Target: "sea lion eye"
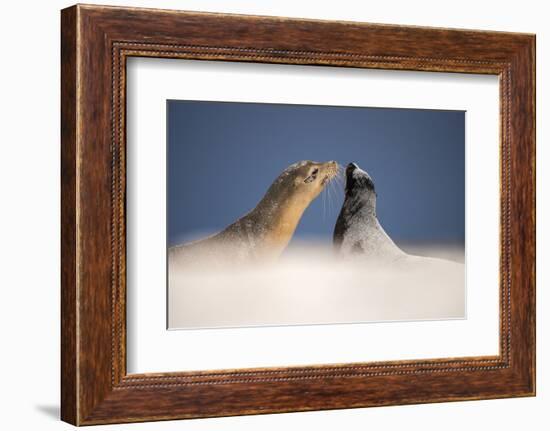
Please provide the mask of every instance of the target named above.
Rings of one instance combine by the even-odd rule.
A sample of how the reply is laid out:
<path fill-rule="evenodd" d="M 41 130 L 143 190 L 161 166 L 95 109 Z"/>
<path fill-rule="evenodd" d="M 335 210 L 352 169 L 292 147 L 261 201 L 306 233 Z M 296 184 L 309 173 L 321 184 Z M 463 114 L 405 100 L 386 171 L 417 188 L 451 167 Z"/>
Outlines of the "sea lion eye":
<path fill-rule="evenodd" d="M 310 175 L 304 181 L 305 183 L 309 183 L 315 180 L 317 176 L 319 169 L 317 168 L 315 168 Z"/>

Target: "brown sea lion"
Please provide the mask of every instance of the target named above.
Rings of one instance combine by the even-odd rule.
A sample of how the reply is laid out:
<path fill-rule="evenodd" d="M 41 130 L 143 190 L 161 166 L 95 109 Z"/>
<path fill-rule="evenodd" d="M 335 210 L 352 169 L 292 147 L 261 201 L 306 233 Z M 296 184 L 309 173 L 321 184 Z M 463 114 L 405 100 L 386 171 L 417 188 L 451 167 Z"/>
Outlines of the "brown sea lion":
<path fill-rule="evenodd" d="M 176 246 L 169 248 L 169 269 L 171 270 L 195 261 L 199 258 L 202 262 L 219 263 L 245 262 L 276 259 L 286 248 L 305 210 L 331 180 L 338 174 L 338 164 L 334 161 L 322 163 L 310 161 L 301 161 L 288 167 L 276 178 L 256 207 L 220 232 L 201 240 Z"/>

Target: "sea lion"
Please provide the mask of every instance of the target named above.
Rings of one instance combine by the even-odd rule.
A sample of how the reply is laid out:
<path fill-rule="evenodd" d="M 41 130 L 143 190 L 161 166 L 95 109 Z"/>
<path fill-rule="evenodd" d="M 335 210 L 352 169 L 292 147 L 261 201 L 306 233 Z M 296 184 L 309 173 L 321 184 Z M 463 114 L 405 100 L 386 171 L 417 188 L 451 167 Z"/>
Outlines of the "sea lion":
<path fill-rule="evenodd" d="M 204 239 L 190 243 L 174 246 L 169 249 L 169 264 L 171 268 L 199 260 L 205 263 L 234 263 L 276 259 L 287 246 L 294 233 L 304 211 L 320 193 L 329 181 L 337 175 L 339 165 L 334 161 L 322 163 L 310 161 L 301 161 L 286 168 L 274 181 L 256 207 L 220 232 Z"/>
<path fill-rule="evenodd" d="M 429 257 L 422 257 L 408 254 L 398 247 L 382 227 L 376 213 L 376 202 L 377 196 L 374 183 L 371 177 L 355 163 L 349 163 L 346 170 L 345 198 L 334 229 L 333 242 L 336 251 L 345 255 L 359 255 L 375 263 L 398 263 L 403 266 L 410 264 L 441 264 L 458 265 L 463 268 L 462 264 L 442 259 Z"/>
<path fill-rule="evenodd" d="M 360 254 L 373 259 L 389 259 L 402 257 L 406 254 L 395 244 L 379 223 L 376 213 L 376 200 L 377 196 L 372 178 L 355 163 L 349 163 L 346 170 L 345 198 L 334 229 L 333 242 L 336 251 L 345 254 Z"/>

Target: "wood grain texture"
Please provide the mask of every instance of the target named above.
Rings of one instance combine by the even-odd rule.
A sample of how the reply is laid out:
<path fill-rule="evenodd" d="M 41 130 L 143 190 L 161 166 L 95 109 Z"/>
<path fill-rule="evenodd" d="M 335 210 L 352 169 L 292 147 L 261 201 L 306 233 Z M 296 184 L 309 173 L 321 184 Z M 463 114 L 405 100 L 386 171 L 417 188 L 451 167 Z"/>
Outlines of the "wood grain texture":
<path fill-rule="evenodd" d="M 534 35 L 230 15 L 78 5 L 62 11 L 62 419 L 76 425 L 311 410 L 535 395 L 535 152 L 534 131 L 535 39 Z M 500 76 L 501 132 L 501 207 L 500 354 L 495 357 L 474 357 L 297 367 L 127 375 L 125 342 L 126 272 L 125 250 L 126 58 L 137 56 L 370 68 L 495 74 Z"/>
<path fill-rule="evenodd" d="M 77 303 L 76 294 L 77 286 L 76 275 L 77 271 L 76 266 L 76 214 L 77 210 L 76 201 L 76 67 L 77 60 L 76 39 L 77 30 L 76 23 L 76 9 L 72 8 L 62 14 L 61 27 L 61 209 L 61 254 L 62 258 L 61 275 L 61 312 L 62 316 L 61 327 L 61 416 L 63 420 L 72 423 L 77 423 L 77 377 L 78 372 L 77 355 Z"/>

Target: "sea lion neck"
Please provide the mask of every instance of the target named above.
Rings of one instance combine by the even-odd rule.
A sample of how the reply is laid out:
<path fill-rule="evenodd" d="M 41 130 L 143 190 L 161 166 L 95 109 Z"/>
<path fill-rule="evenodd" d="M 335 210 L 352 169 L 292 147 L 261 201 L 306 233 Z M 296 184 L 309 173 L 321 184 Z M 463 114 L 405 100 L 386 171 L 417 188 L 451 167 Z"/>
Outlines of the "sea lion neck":
<path fill-rule="evenodd" d="M 367 219 L 377 219 L 376 208 L 376 195 L 374 192 L 360 193 L 356 193 L 352 192 L 346 193 L 345 200 L 342 209 L 349 218 L 357 217 Z"/>
<path fill-rule="evenodd" d="M 303 213 L 311 202 L 311 200 L 295 189 L 293 182 L 293 176 L 285 170 L 272 184 L 264 196 L 254 209 L 253 212 L 263 220 L 265 224 L 272 225 L 278 224 L 293 225 L 296 227 Z"/>
<path fill-rule="evenodd" d="M 257 206 L 251 214 L 256 220 L 261 220 L 262 228 L 265 232 L 265 241 L 270 249 L 275 250 L 284 249 L 292 237 L 296 229 L 303 214 L 309 203 L 302 199 L 299 199 L 295 196 L 289 196 L 285 199 L 274 199 L 266 196 Z"/>

